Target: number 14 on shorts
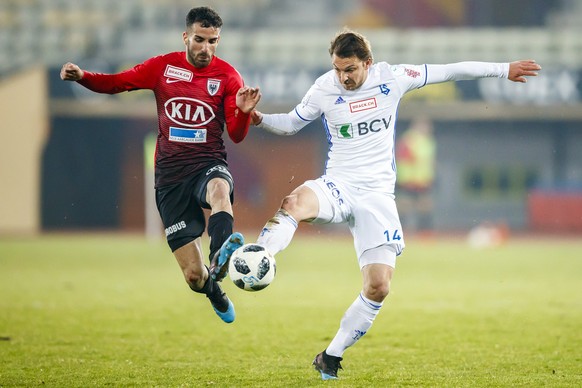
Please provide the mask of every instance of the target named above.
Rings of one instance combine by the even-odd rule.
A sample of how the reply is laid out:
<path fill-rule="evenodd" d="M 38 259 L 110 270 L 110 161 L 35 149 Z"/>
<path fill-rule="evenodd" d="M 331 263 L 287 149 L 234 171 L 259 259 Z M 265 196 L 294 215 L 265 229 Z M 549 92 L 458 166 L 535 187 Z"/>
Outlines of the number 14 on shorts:
<path fill-rule="evenodd" d="M 397 229 L 392 232 L 389 230 L 385 230 L 384 233 L 388 242 L 401 240 L 402 238 L 398 229 Z"/>

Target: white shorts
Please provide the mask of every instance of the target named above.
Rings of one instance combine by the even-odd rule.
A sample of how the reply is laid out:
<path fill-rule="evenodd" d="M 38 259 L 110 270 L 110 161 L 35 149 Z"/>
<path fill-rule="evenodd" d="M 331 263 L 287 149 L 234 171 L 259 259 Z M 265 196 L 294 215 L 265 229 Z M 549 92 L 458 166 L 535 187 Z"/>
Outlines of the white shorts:
<path fill-rule="evenodd" d="M 319 212 L 317 218 L 311 222 L 320 224 L 331 223 L 347 223 L 354 239 L 354 245 L 361 269 L 364 265 L 375 263 L 385 264 L 395 267 L 396 256 L 400 255 L 405 246 L 403 233 L 394 198 L 391 194 L 365 190 L 343 184 L 336 179 L 325 175 L 315 180 L 307 181 L 303 184 L 313 190 L 318 198 L 319 204 Z M 365 252 L 382 246 L 389 246 L 390 249 L 384 249 L 374 250 L 375 254 L 364 255 Z"/>

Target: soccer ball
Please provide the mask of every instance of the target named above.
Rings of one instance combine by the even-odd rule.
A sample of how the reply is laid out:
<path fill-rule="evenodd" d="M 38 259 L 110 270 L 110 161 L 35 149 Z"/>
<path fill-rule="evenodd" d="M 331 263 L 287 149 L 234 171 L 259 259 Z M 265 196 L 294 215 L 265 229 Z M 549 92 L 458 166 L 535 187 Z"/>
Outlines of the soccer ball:
<path fill-rule="evenodd" d="M 273 281 L 276 271 L 276 265 L 275 258 L 261 245 L 250 243 L 242 246 L 233 252 L 229 265 L 229 276 L 237 287 L 247 291 L 258 291 L 264 289 Z"/>

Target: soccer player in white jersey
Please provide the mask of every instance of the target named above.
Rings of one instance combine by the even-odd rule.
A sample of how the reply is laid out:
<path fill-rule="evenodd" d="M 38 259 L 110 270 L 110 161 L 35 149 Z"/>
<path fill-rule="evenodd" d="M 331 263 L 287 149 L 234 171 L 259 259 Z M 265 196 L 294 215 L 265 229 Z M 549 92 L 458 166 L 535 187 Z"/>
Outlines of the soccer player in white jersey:
<path fill-rule="evenodd" d="M 263 114 L 255 110 L 251 114 L 252 124 L 279 135 L 292 135 L 314 120 L 321 119 L 327 134 L 329 147 L 324 176 L 305 182 L 283 199 L 281 207 L 263 229 L 257 241 L 274 255 L 288 246 L 300 222 L 325 223 L 347 223 L 353 236 L 356 253 L 363 279 L 363 289 L 344 314 L 338 331 L 327 348 L 316 356 L 313 364 L 324 380 L 337 378 L 337 373 L 344 351 L 359 340 L 370 328 L 388 294 L 397 258 L 404 248 L 404 238 L 394 198 L 396 171 L 394 156 L 395 125 L 399 103 L 405 93 L 429 84 L 487 77 L 506 78 L 515 82 L 526 82 L 526 76 L 535 76 L 541 68 L 533 59 L 506 63 L 465 62 L 440 65 L 391 65 L 385 62 L 373 63 L 371 47 L 366 38 L 357 32 L 344 30 L 333 39 L 329 50 L 333 69 L 318 78 L 298 105 L 288 114 Z"/>

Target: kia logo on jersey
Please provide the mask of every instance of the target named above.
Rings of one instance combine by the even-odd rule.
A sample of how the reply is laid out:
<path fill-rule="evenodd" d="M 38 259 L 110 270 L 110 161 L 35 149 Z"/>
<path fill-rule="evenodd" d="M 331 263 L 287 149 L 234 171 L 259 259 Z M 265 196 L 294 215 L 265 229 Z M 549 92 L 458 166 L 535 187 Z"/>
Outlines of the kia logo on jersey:
<path fill-rule="evenodd" d="M 197 127 L 205 125 L 215 118 L 215 115 L 211 106 L 204 102 L 197 99 L 185 97 L 176 97 L 168 100 L 165 104 L 165 112 L 167 117 L 175 123 L 183 126 L 192 127 Z"/>

